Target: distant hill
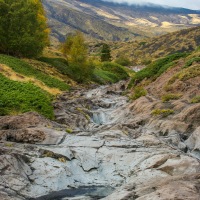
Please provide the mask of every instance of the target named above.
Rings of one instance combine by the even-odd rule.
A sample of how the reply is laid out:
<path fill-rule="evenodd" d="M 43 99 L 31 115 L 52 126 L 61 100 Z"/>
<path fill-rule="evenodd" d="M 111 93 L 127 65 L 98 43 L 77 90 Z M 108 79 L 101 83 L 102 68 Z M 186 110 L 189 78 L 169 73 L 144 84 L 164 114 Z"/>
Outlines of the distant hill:
<path fill-rule="evenodd" d="M 113 58 L 119 57 L 121 55 L 125 55 L 136 64 L 143 62 L 148 62 L 149 60 L 153 60 L 160 57 L 179 52 L 190 52 L 197 48 L 200 44 L 200 26 L 196 27 L 182 30 L 176 32 L 170 33 L 150 39 L 131 42 L 112 43 L 111 46 L 112 46 L 112 50 Z"/>
<path fill-rule="evenodd" d="M 142 38 L 146 38 L 194 26 L 200 25 L 200 11 L 196 11 L 182 8 L 162 7 L 154 4 L 143 5 L 133 5 L 113 3 L 100 0 L 44 0 L 43 3 L 45 7 L 49 21 L 49 24 L 52 30 L 52 40 L 57 41 L 63 41 L 67 35 L 75 30 L 79 30 L 85 34 L 88 39 L 95 39 L 111 41 L 127 41 Z"/>

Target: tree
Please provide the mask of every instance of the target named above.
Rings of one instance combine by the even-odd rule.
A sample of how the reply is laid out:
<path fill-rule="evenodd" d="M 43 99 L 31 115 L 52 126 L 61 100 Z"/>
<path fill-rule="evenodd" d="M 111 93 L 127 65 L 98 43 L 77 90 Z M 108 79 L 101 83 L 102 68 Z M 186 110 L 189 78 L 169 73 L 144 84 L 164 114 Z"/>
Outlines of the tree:
<path fill-rule="evenodd" d="M 47 22 L 44 11 L 43 6 L 40 0 L 19 0 L 15 1 L 11 0 L 0 0 L 0 52 L 21 57 L 35 57 L 39 55 L 42 51 L 49 43 L 49 30 L 47 24 Z"/>
<path fill-rule="evenodd" d="M 63 52 L 65 57 L 67 57 L 68 61 L 75 64 L 83 64 L 87 61 L 88 53 L 87 45 L 85 43 L 83 34 L 80 32 L 78 31 L 74 33 L 76 34 L 69 35 L 66 40 L 63 46 Z"/>
<path fill-rule="evenodd" d="M 69 35 L 66 40 L 62 47 L 62 51 L 65 57 L 67 58 L 68 62 L 73 74 L 73 78 L 78 82 L 86 82 L 91 76 L 93 72 L 94 68 L 93 64 L 89 61 L 88 56 L 88 49 L 86 44 L 85 43 L 84 37 L 82 33 L 78 31 L 74 33 L 76 34 Z"/>
<path fill-rule="evenodd" d="M 111 52 L 110 48 L 108 44 L 103 44 L 101 52 L 101 60 L 102 62 L 107 61 L 111 61 Z"/>

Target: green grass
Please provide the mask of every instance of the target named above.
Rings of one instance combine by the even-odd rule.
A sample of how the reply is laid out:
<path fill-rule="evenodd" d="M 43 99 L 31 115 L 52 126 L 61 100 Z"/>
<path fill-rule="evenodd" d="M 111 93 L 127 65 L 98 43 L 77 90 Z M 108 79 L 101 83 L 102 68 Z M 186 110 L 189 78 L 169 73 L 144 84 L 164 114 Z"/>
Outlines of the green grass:
<path fill-rule="evenodd" d="M 38 87 L 30 83 L 23 83 L 15 81 L 10 80 L 2 75 L 1 73 L 0 76 L 0 115 L 10 115 L 24 113 L 30 111 L 35 111 L 43 115 L 48 118 L 53 119 L 54 115 L 53 112 L 53 108 L 51 104 L 51 96 L 46 92 L 42 90 Z"/>
<path fill-rule="evenodd" d="M 141 82 L 142 80 L 147 79 L 151 79 L 152 81 L 154 80 L 167 70 L 169 68 L 173 66 L 174 65 L 174 61 L 179 59 L 183 57 L 185 57 L 189 54 L 183 53 L 175 53 L 177 54 L 170 55 L 164 58 L 160 59 L 157 60 L 153 62 L 145 68 L 142 70 L 136 73 L 131 80 L 129 84 L 129 88 L 130 88 L 135 85 Z"/>
<path fill-rule="evenodd" d="M 42 72 L 37 69 L 36 69 L 24 61 L 20 60 L 20 59 L 5 55 L 0 55 L 0 63 L 4 64 L 8 66 L 14 70 L 16 72 L 29 77 L 33 77 L 41 81 L 46 85 L 52 88 L 57 88 L 63 91 L 68 90 L 69 90 L 69 85 L 68 85 L 64 82 L 49 75 Z"/>

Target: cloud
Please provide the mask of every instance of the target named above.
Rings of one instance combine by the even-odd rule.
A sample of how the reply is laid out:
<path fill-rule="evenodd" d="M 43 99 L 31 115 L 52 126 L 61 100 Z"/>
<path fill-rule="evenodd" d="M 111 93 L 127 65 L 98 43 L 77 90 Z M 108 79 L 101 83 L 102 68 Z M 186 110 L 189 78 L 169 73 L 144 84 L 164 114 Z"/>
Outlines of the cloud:
<path fill-rule="evenodd" d="M 180 7 L 192 9 L 196 10 L 200 10 L 200 1 L 198 0 L 103 0 L 105 1 L 121 3 L 136 4 L 143 4 L 150 3 L 162 5 L 176 7 Z"/>

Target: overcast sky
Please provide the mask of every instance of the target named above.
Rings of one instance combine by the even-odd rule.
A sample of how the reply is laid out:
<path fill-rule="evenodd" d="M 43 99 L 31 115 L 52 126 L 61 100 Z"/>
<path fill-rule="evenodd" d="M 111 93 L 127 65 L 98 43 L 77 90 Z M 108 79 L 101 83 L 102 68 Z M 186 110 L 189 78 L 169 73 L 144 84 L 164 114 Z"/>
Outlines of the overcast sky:
<path fill-rule="evenodd" d="M 182 7 L 196 10 L 200 10 L 200 0 L 105 0 L 103 1 L 118 2 L 120 3 L 121 2 L 133 3 L 131 4 L 135 3 L 140 4 L 146 2 L 152 3 L 156 4 L 165 5 L 176 7 Z"/>

